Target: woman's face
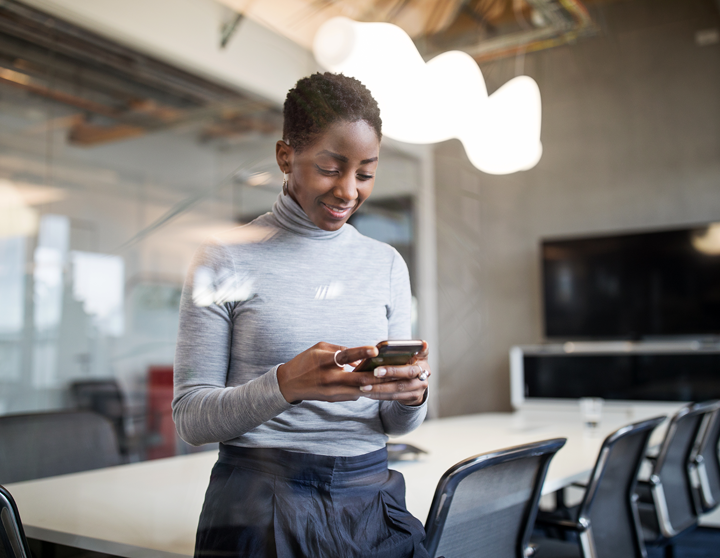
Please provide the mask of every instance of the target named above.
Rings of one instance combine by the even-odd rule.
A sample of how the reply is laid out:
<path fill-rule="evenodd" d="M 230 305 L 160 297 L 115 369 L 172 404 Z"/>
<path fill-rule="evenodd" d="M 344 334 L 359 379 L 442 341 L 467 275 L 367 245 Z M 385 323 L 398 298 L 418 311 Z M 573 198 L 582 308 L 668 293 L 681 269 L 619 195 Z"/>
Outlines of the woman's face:
<path fill-rule="evenodd" d="M 281 170 L 288 174 L 288 192 L 316 226 L 327 231 L 338 230 L 372 193 L 378 161 L 380 144 L 373 128 L 364 121 L 334 123 L 313 143 L 298 153 L 283 141 L 277 142 L 276 157 Z"/>

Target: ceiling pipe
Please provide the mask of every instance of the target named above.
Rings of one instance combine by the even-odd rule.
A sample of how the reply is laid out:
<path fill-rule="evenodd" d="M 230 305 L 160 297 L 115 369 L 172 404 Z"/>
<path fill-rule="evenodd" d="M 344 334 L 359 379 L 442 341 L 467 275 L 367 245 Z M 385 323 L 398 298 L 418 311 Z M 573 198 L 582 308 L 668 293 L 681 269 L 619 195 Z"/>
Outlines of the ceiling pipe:
<path fill-rule="evenodd" d="M 471 55 L 478 63 L 501 58 L 513 56 L 521 52 L 533 52 L 573 42 L 580 37 L 595 34 L 597 30 L 585 6 L 578 0 L 526 0 L 529 5 L 540 14 L 542 18 L 550 24 L 546 27 L 514 33 L 487 40 L 482 41 L 473 46 L 465 47 L 461 49 Z"/>

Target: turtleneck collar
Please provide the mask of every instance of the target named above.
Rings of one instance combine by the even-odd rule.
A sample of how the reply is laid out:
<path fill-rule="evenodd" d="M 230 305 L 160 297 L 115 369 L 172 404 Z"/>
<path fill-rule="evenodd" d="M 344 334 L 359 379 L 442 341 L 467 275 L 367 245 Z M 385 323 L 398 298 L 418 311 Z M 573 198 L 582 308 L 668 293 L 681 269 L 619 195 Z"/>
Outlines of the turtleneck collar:
<path fill-rule="evenodd" d="M 290 195 L 285 195 L 281 192 L 273 206 L 272 212 L 281 226 L 286 229 L 299 235 L 312 238 L 323 239 L 329 239 L 334 238 L 343 233 L 346 228 L 344 224 L 340 229 L 333 231 L 326 231 L 316 226 L 309 218 L 300 206 L 294 201 Z"/>

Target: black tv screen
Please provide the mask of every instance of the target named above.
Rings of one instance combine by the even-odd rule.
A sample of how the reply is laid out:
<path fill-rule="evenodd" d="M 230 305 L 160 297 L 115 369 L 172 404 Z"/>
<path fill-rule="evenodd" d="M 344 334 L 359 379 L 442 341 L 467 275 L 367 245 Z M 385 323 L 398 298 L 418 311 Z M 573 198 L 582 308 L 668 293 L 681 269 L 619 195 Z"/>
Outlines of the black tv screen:
<path fill-rule="evenodd" d="M 602 338 L 641 339 L 645 337 L 715 335 L 720 334 L 720 222 L 696 227 L 652 232 L 542 241 L 542 252 L 545 333 L 548 338 Z"/>

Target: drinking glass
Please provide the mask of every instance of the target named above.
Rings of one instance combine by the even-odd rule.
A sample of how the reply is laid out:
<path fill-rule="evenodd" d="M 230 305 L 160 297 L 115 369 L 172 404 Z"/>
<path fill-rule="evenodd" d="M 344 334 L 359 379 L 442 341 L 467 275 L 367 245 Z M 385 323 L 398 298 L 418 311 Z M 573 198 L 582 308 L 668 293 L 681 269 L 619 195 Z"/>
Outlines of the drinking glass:
<path fill-rule="evenodd" d="M 579 399 L 580 410 L 585 424 L 592 432 L 596 429 L 600 422 L 602 417 L 602 410 L 604 401 L 603 398 L 595 397 L 583 397 Z"/>

